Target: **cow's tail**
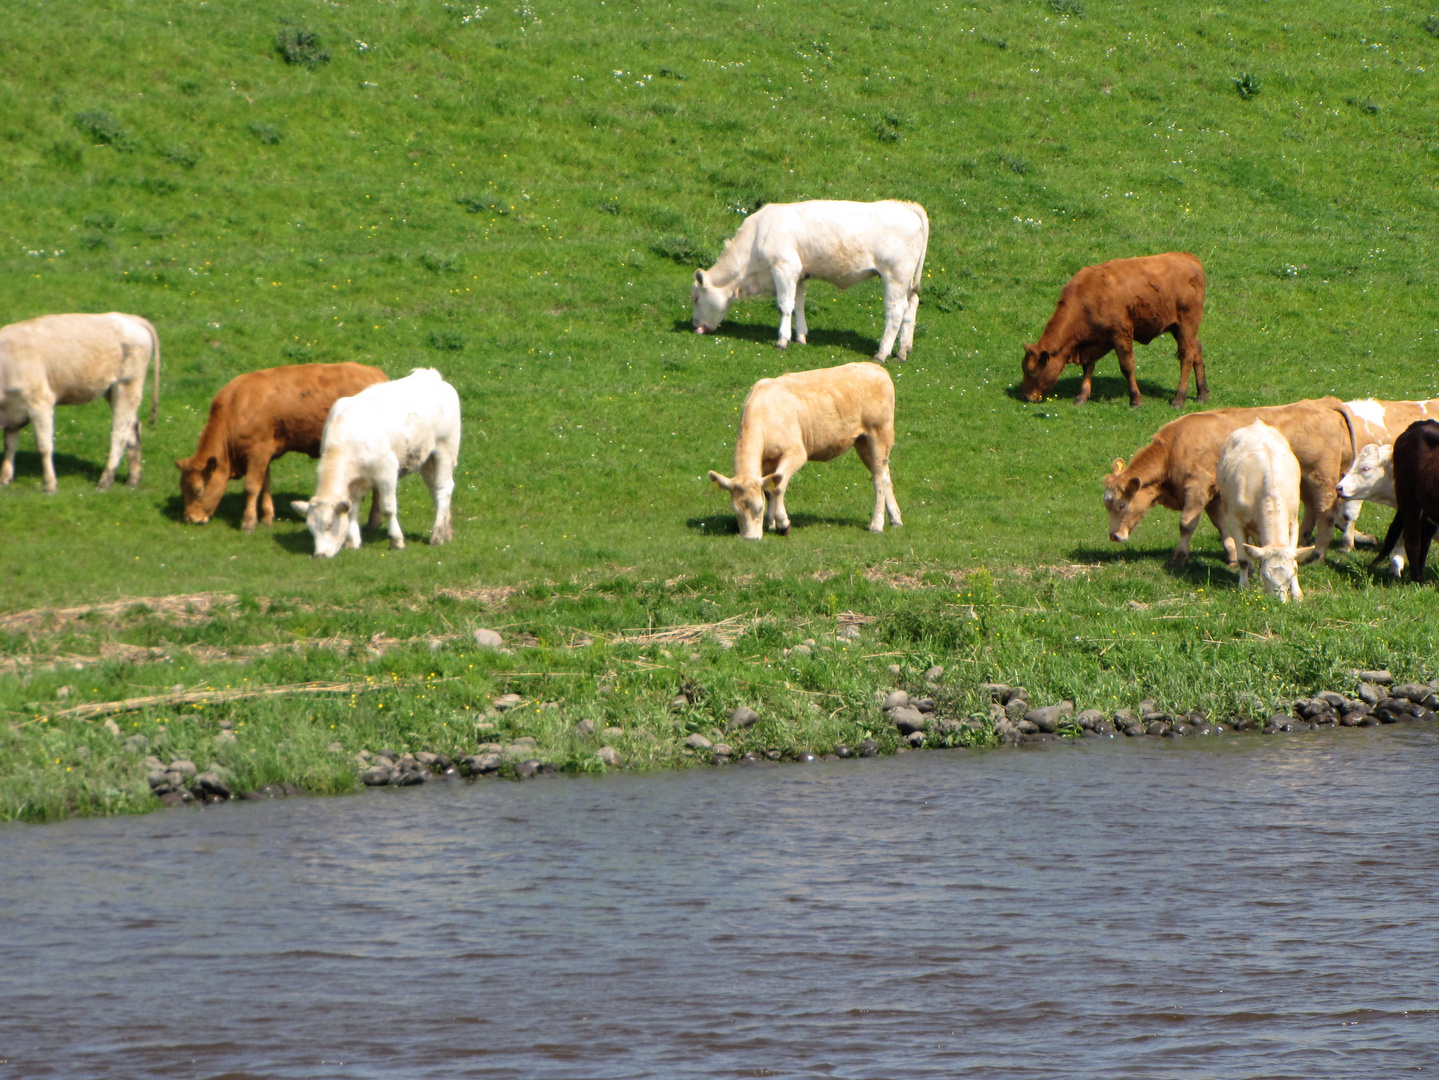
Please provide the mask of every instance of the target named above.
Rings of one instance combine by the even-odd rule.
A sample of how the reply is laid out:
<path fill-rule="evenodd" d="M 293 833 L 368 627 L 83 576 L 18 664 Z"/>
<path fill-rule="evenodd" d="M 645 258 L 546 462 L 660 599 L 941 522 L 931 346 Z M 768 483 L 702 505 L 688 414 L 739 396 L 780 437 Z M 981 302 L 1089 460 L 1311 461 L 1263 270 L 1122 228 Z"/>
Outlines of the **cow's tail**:
<path fill-rule="evenodd" d="M 930 231 L 929 219 L 923 206 L 913 202 L 912 206 L 921 221 L 922 226 L 923 240 L 921 252 L 915 268 L 911 283 L 911 291 L 917 293 L 921 286 Z"/>
<path fill-rule="evenodd" d="M 161 355 L 160 345 L 157 332 L 149 320 L 145 320 L 145 325 L 151 337 L 154 366 L 153 381 L 152 407 L 149 422 L 152 427 L 156 424 L 160 394 L 160 377 Z"/>

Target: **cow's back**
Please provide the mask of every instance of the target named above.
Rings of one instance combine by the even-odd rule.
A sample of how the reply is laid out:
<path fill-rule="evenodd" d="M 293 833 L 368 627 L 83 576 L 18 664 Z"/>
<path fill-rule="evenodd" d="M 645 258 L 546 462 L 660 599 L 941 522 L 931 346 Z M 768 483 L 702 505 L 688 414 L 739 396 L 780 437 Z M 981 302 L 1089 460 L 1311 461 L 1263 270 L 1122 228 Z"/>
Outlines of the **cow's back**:
<path fill-rule="evenodd" d="M 212 423 L 223 424 L 229 444 L 246 448 L 258 444 L 273 445 L 277 452 L 300 451 L 316 457 L 330 409 L 337 400 L 354 395 L 371 386 L 388 381 L 381 369 L 352 362 L 333 364 L 292 365 L 260 370 L 236 377 L 217 395 L 212 405 Z"/>
<path fill-rule="evenodd" d="M 458 394 L 434 369 L 416 369 L 411 375 L 390 382 L 378 383 L 335 402 L 330 411 L 322 439 L 322 456 L 337 453 L 353 454 L 368 468 L 381 468 L 392 458 L 402 474 L 415 470 L 442 442 L 458 449 L 460 414 Z"/>
<path fill-rule="evenodd" d="M 752 256 L 767 265 L 796 256 L 808 275 L 844 286 L 874 272 L 877 266 L 894 266 L 922 259 L 928 238 L 928 219 L 922 205 L 896 200 L 884 200 L 871 203 L 836 200 L 814 200 L 805 202 L 767 204 L 750 217 L 755 229 Z"/>
<path fill-rule="evenodd" d="M 84 403 L 94 399 L 127 374 L 125 343 L 144 350 L 143 359 L 148 364 L 150 340 L 136 340 L 148 325 L 142 319 L 117 313 L 95 314 L 49 314 L 0 328 L 0 394 L 45 385 L 53 395 L 57 404 Z"/>
<path fill-rule="evenodd" d="M 1410 425 L 1394 442 L 1393 466 L 1396 502 L 1401 514 L 1413 521 L 1422 515 L 1432 520 L 1439 519 L 1439 421 L 1423 420 Z"/>
<path fill-rule="evenodd" d="M 792 439 L 800 439 L 810 460 L 827 461 L 847 451 L 858 436 L 868 431 L 893 426 L 894 390 L 890 375 L 881 365 L 871 362 L 856 362 L 836 367 L 791 373 L 757 382 L 746 401 L 741 426 L 756 425 L 766 430 L 766 441 L 778 446 Z"/>

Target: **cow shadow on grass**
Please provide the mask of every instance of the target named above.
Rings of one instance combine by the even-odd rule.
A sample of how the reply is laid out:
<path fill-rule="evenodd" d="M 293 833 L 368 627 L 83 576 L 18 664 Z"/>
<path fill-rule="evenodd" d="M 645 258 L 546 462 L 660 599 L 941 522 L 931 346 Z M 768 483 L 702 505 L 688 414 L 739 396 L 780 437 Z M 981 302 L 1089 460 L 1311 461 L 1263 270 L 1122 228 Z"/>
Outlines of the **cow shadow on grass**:
<path fill-rule="evenodd" d="M 1103 376 L 1096 374 L 1092 382 L 1091 404 L 1105 403 L 1128 404 L 1129 400 L 1128 382 L 1121 376 Z M 1073 376 L 1062 377 L 1050 392 L 1050 396 L 1060 401 L 1072 403 L 1081 391 L 1082 373 L 1078 367 L 1072 366 L 1066 370 L 1075 372 Z M 1174 388 L 1143 378 L 1137 378 L 1144 406 L 1157 399 L 1167 407 L 1174 394 Z M 1028 403 L 1021 395 L 1021 384 L 1017 382 L 1005 390 L 1008 396 L 1017 401 Z M 1187 401 L 1194 401 L 1192 395 Z"/>
<path fill-rule="evenodd" d="M 688 518 L 685 525 L 694 531 L 707 535 L 734 537 L 739 535 L 738 523 L 732 513 L 720 513 L 701 517 Z M 868 530 L 868 519 L 800 513 L 790 514 L 791 531 L 817 526 L 827 526 Z M 766 528 L 766 535 L 773 535 L 781 539 L 770 530 Z"/>
<path fill-rule="evenodd" d="M 95 485 L 103 472 L 103 463 L 69 454 L 56 452 L 52 457 L 58 485 L 69 479 L 77 479 Z M 13 485 L 31 482 L 38 488 L 42 479 L 41 456 L 35 451 L 17 450 Z M 123 484 L 128 478 L 123 457 L 117 471 L 117 484 Z"/>
<path fill-rule="evenodd" d="M 1173 579 L 1197 586 L 1205 585 L 1211 581 L 1235 580 L 1236 571 L 1228 566 L 1222 548 L 1212 552 L 1192 549 L 1184 566 L 1174 566 L 1170 561 L 1174 547 L 1168 546 L 1158 550 L 1115 545 L 1114 547 L 1075 547 L 1068 552 L 1068 557 L 1076 563 L 1087 564 L 1099 564 L 1103 566 L 1148 564 L 1161 566 Z"/>
<path fill-rule="evenodd" d="M 879 343 L 876 339 L 846 329 L 828 330 L 810 326 L 807 336 L 808 345 L 791 344 L 787 352 L 791 355 L 802 357 L 807 348 L 825 347 L 858 353 L 865 358 L 872 358 L 878 349 Z M 778 318 L 774 322 L 748 323 L 727 320 L 709 336 L 774 345 L 778 336 Z M 674 331 L 678 333 L 695 333 L 689 320 L 675 320 Z"/>

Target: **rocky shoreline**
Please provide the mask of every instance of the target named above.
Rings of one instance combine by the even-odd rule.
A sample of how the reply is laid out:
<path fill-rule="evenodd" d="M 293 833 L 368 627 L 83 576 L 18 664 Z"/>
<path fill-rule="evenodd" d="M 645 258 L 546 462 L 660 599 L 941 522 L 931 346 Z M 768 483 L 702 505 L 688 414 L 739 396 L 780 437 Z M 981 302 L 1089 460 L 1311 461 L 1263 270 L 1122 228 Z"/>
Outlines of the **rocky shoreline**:
<path fill-rule="evenodd" d="M 1390 671 L 1354 671 L 1355 691 L 1349 694 L 1329 689 L 1294 701 L 1289 712 L 1270 714 L 1267 719 L 1238 715 L 1216 720 L 1200 709 L 1168 711 L 1145 699 L 1137 709 L 1077 709 L 1071 700 L 1037 706 L 1023 687 L 987 682 L 977 688 L 989 701 L 987 716 L 949 717 L 931 694 L 942 694 L 943 667 L 935 666 L 923 673 L 924 696 L 902 689 L 876 691 L 875 701 L 895 737 L 800 751 L 768 747 L 737 751 L 734 743 L 751 741 L 746 735 L 763 717 L 745 705 L 732 710 L 722 732 L 690 733 L 682 742 L 684 756 L 716 766 L 797 763 L 864 758 L 921 749 L 1021 745 L 1094 738 L 1214 738 L 1233 732 L 1270 735 L 1340 727 L 1365 727 L 1439 720 L 1439 681 L 1396 684 Z M 587 770 L 571 763 L 547 760 L 535 737 L 521 736 L 505 742 L 478 742 L 473 753 L 454 756 L 427 751 L 361 750 L 353 758 L 357 781 L 368 787 L 409 787 L 442 780 L 523 779 Z M 232 771 L 215 761 L 202 770 L 187 759 L 165 761 L 154 755 L 145 757 L 150 791 L 166 806 L 287 797 L 306 793 L 300 786 L 288 783 L 270 784 L 253 791 L 240 791 Z M 597 729 L 586 719 L 575 726 L 578 735 L 603 741 L 631 734 L 619 728 Z M 625 767 L 619 750 L 605 742 L 594 754 L 594 763 L 606 770 Z M 517 694 L 496 698 L 487 714 L 492 718 L 526 704 Z M 498 726 L 491 721 L 479 724 L 482 739 Z M 215 740 L 234 741 L 233 733 L 222 729 Z M 683 693 L 676 700 L 676 710 L 691 703 Z M 345 754 L 341 743 L 331 743 L 329 753 Z M 136 742 L 133 751 L 150 749 Z"/>

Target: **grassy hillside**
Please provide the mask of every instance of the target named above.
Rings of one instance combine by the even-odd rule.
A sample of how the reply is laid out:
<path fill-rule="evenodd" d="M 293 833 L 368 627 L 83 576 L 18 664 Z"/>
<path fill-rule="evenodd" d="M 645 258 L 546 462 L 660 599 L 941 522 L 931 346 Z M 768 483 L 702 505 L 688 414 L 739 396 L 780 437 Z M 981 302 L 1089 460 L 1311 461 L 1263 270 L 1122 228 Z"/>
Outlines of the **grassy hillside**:
<path fill-rule="evenodd" d="M 1108 543 L 1098 489 L 1104 470 L 1167 420 L 1177 368 L 1168 338 L 1139 352 L 1144 408 L 1131 411 L 1113 357 L 1100 363 L 1094 402 L 1076 410 L 1077 374 L 1040 406 L 1015 399 L 1022 342 L 1036 338 L 1065 279 L 1083 264 L 1175 248 L 1197 253 L 1210 275 L 1203 333 L 1214 406 L 1276 403 L 1313 395 L 1413 397 L 1434 395 L 1438 26 L 1424 6 L 1273 3 L 1261 5 L 769 3 L 448 4 L 34 4 L 10 7 L 0 44 L 1 321 L 64 310 L 131 310 L 155 321 L 165 347 L 163 400 L 140 489 L 94 494 L 109 422 L 103 402 L 58 412 L 59 495 L 44 497 L 28 431 L 15 484 L 0 496 L 0 608 L 19 609 L 208 590 L 242 596 L 229 616 L 188 628 L 155 618 L 10 632 L 9 653 L 99 655 L 104 644 L 258 643 L 498 621 L 541 638 L 759 612 L 789 626 L 839 613 L 931 613 L 898 639 L 982 676 L 1111 699 L 1297 686 L 1360 662 L 1419 670 L 1433 653 L 1428 591 L 1400 599 L 1351 556 L 1302 572 L 1309 599 L 1298 613 L 1235 594 L 1207 524 L 1185 573 L 1163 567 L 1176 519 L 1158 510 L 1124 550 Z M 751 300 L 712 338 L 689 332 L 688 278 L 762 200 L 893 197 L 922 201 L 933 226 L 915 353 L 896 374 L 900 432 L 893 467 L 905 528 L 868 536 L 869 478 L 855 458 L 805 468 L 791 487 L 792 536 L 741 545 L 706 469 L 728 470 L 739 403 L 755 378 L 872 353 L 882 321 L 879 285 L 810 289 L 811 346 L 775 352 L 773 305 Z M 191 453 L 211 394 L 235 374 L 278 363 L 340 359 L 441 369 L 462 393 L 466 422 L 453 545 L 389 553 L 381 542 L 317 565 L 298 519 L 243 536 L 238 485 L 210 526 L 182 527 L 172 459 Z M 62 680 L 103 699 L 175 682 L 173 670 L 111 661 L 66 674 L 0 674 L 0 706 L 29 717 Z M 968 603 L 951 584 L 981 563 L 991 569 L 997 615 L 980 637 L 945 630 Z M 290 458 L 276 466 L 277 503 L 310 494 L 314 463 Z M 402 488 L 402 521 L 416 542 L 429 530 L 427 495 L 414 480 Z M 516 584 L 530 588 L 501 610 L 435 593 Z M 1202 603 L 1202 619 L 1158 621 L 1126 601 Z M 321 677 L 359 662 L 315 653 L 283 677 Z M 523 688 L 496 661 L 468 695 Z M 1091 647 L 1069 639 L 1134 634 L 1145 646 Z M 205 682 L 232 682 L 233 667 L 199 665 Z M 853 670 L 854 685 L 874 683 L 878 657 Z M 30 755 L 30 726 L 0 758 Z M 561 663 L 521 653 L 514 671 Z M 1366 511 L 1363 528 L 1383 529 L 1388 512 Z M 679 676 L 653 691 L 666 706 Z"/>

